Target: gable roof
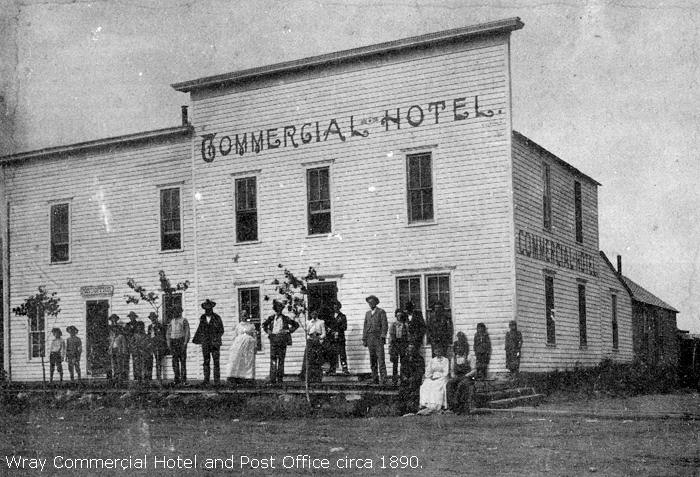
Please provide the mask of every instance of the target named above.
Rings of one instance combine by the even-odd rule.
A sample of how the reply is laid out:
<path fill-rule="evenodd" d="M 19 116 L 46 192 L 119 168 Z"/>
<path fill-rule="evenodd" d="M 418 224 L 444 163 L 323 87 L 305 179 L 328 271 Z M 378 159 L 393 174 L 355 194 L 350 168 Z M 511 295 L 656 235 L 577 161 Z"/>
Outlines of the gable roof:
<path fill-rule="evenodd" d="M 610 261 L 606 255 L 603 251 L 598 251 L 601 257 L 616 277 L 625 290 L 629 293 L 630 297 L 633 298 L 633 292 L 617 271 L 617 270 Z"/>
<path fill-rule="evenodd" d="M 173 89 L 182 92 L 189 92 L 201 89 L 233 83 L 293 71 L 297 71 L 332 64 L 337 64 L 392 52 L 423 47 L 430 45 L 511 32 L 520 29 L 524 26 L 519 17 L 515 17 L 502 20 L 484 23 L 392 41 L 321 55 L 228 73 L 200 78 L 172 84 Z"/>
<path fill-rule="evenodd" d="M 551 158 L 570 172 L 583 178 L 584 178 L 597 186 L 601 186 L 600 183 L 591 177 L 557 156 L 516 130 L 512 130 L 513 139 L 522 143 L 535 149 L 541 154 Z"/>
<path fill-rule="evenodd" d="M 634 300 L 647 304 L 672 311 L 678 313 L 678 310 L 660 299 L 624 275 L 619 275 L 631 291 L 631 295 Z"/>

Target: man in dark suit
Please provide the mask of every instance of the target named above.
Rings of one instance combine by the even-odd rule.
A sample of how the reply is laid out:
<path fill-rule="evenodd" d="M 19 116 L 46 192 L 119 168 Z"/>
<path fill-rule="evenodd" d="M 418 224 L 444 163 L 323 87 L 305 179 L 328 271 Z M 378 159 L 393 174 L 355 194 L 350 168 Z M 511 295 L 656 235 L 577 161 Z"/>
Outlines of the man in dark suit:
<path fill-rule="evenodd" d="M 348 375 L 349 373 L 347 363 L 345 333 L 347 326 L 347 316 L 341 312 L 342 304 L 337 299 L 333 305 L 333 312 L 329 314 L 326 324 L 327 332 L 327 338 L 330 344 L 329 360 L 330 364 L 328 374 L 333 375 L 337 369 L 338 359 L 340 359 L 343 374 Z"/>
<path fill-rule="evenodd" d="M 417 352 L 419 353 L 422 346 L 423 340 L 426 330 L 426 324 L 420 311 L 416 310 L 413 301 L 408 301 L 405 305 L 405 312 L 407 317 L 406 321 L 409 335 L 409 342 L 413 343 Z"/>
<path fill-rule="evenodd" d="M 385 311 L 377 306 L 380 300 L 374 295 L 369 295 L 366 300 L 370 308 L 366 313 L 364 322 L 362 343 L 369 351 L 373 383 L 378 384 L 386 384 L 386 370 L 384 348 L 388 331 L 388 323 Z"/>
<path fill-rule="evenodd" d="M 270 340 L 270 384 L 282 383 L 284 374 L 284 363 L 287 346 L 292 344 L 291 334 L 299 327 L 298 323 L 282 313 L 285 304 L 277 300 L 273 300 L 273 309 L 275 313 L 267 318 L 262 326 L 263 330 L 267 333 Z"/>
<path fill-rule="evenodd" d="M 200 322 L 193 340 L 193 344 L 202 344 L 204 380 L 202 384 L 208 384 L 210 379 L 210 360 L 213 360 L 214 374 L 214 382 L 217 386 L 220 382 L 220 349 L 222 342 L 222 336 L 224 332 L 223 324 L 220 316 L 212 311 L 216 304 L 215 302 L 207 298 L 200 306 L 206 311 L 200 318 Z"/>

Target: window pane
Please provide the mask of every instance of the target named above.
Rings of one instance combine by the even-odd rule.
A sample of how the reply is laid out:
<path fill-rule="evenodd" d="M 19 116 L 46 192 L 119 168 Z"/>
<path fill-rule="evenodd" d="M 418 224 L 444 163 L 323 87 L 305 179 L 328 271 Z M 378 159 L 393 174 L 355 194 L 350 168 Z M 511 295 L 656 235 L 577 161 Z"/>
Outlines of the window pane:
<path fill-rule="evenodd" d="M 238 293 L 239 303 L 239 321 L 248 320 L 255 325 L 256 333 L 256 346 L 258 351 L 262 350 L 261 329 L 259 289 L 257 288 L 249 288 L 245 289 L 239 289 Z"/>
<path fill-rule="evenodd" d="M 323 168 L 309 169 L 307 172 L 307 192 L 308 234 L 323 234 L 331 232 L 331 209 L 330 194 L 329 171 L 328 167 Z"/>
<path fill-rule="evenodd" d="M 585 285 L 578 285 L 579 305 L 579 324 L 580 342 L 580 346 L 586 346 L 587 344 L 586 314 L 586 304 Z"/>
<path fill-rule="evenodd" d="M 582 205 L 581 186 L 580 182 L 575 182 L 575 189 L 574 193 L 575 197 L 575 221 L 576 241 L 580 243 L 584 242 L 583 241 L 582 218 Z"/>
<path fill-rule="evenodd" d="M 545 276 L 545 293 L 546 315 L 547 344 L 555 344 L 555 324 L 554 301 L 554 296 L 553 277 L 549 276 Z"/>
<path fill-rule="evenodd" d="M 613 349 L 618 349 L 618 332 L 617 311 L 617 299 L 616 295 L 612 295 L 612 335 Z"/>
<path fill-rule="evenodd" d="M 51 207 L 51 218 L 50 222 L 51 236 L 51 261 L 56 262 L 69 261 L 69 204 L 56 204 Z"/>
<path fill-rule="evenodd" d="M 543 167 L 543 225 L 545 229 L 551 229 L 551 189 L 550 166 L 544 162 Z"/>
<path fill-rule="evenodd" d="M 179 188 L 174 188 L 170 189 L 161 189 L 161 250 L 172 250 L 181 248 L 181 232 L 180 209 L 180 192 Z"/>
<path fill-rule="evenodd" d="M 250 177 L 235 180 L 236 188 L 236 242 L 253 241 L 258 240 L 257 223 L 256 184 L 256 177 Z"/>
<path fill-rule="evenodd" d="M 409 222 L 432 220 L 434 215 L 433 210 L 432 167 L 432 157 L 430 153 L 427 154 L 408 155 L 407 160 L 408 214 Z"/>

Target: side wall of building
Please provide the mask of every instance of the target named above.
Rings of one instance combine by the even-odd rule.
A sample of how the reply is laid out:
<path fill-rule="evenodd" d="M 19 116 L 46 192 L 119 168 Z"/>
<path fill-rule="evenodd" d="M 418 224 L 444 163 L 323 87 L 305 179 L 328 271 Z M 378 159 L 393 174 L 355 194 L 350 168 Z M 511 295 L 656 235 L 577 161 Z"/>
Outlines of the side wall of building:
<path fill-rule="evenodd" d="M 601 299 L 598 256 L 598 213 L 596 184 L 565 166 L 557 158 L 534 145 L 518 134 L 514 134 L 513 155 L 513 192 L 515 208 L 515 239 L 517 290 L 517 318 L 524 341 L 521 366 L 523 371 L 545 371 L 581 365 L 594 365 L 600 361 L 603 351 L 602 337 L 605 332 L 600 321 Z M 548 339 L 547 326 L 545 284 L 546 277 L 551 277 L 553 285 L 553 302 L 554 340 Z M 543 176 L 545 165 L 549 168 L 551 191 L 551 226 L 545 228 L 543 198 L 545 192 Z M 576 242 L 575 198 L 575 181 L 581 184 L 583 243 Z M 579 328 L 579 286 L 584 287 L 586 316 L 586 345 L 581 344 Z"/>
<path fill-rule="evenodd" d="M 653 364 L 667 364 L 676 365 L 678 361 L 678 347 L 676 313 L 672 311 L 634 300 L 633 305 L 633 317 L 634 351 L 636 357 L 641 360 Z"/>
<path fill-rule="evenodd" d="M 83 341 L 82 369 L 86 370 L 86 300 L 109 300 L 109 312 L 119 314 L 125 323 L 128 311 L 135 310 L 144 322 L 151 309 L 147 304 L 127 305 L 124 295 L 130 292 L 126 284 L 129 276 L 150 290 L 158 290 L 158 272 L 163 269 L 172 281 L 193 280 L 193 231 L 191 189 L 191 140 L 187 137 L 122 146 L 112 150 L 78 153 L 63 157 L 49 158 L 5 165 L 9 209 L 10 261 L 10 309 L 19 306 L 25 298 L 36 293 L 39 286 L 45 286 L 49 292 L 56 292 L 62 309 L 57 318 L 47 317 L 45 325 L 46 342 L 52 339 L 50 331 L 54 326 L 64 330 L 69 325 L 76 326 Z M 30 357 L 28 318 L 12 314 L 10 321 L 12 380 L 36 380 L 42 377 L 41 359 Z M 174 252 L 160 252 L 160 190 L 164 186 L 181 188 L 183 250 Z M 50 263 L 50 206 L 60 202 L 70 203 L 70 261 L 63 263 Z M 114 294 L 90 297 L 81 296 L 81 287 L 112 285 Z M 186 293 L 185 304 L 191 316 L 196 303 L 188 301 Z"/>
<path fill-rule="evenodd" d="M 614 361 L 623 362 L 630 362 L 634 359 L 632 321 L 632 300 L 629 293 L 620 281 L 617 275 L 605 259 L 601 257 L 598 269 L 600 273 L 600 310 L 601 330 L 602 352 L 603 358 L 608 358 Z M 616 309 L 618 344 L 616 349 L 613 344 L 613 307 L 615 303 Z"/>
<path fill-rule="evenodd" d="M 472 338 L 478 321 L 484 321 L 496 337 L 504 334 L 514 309 L 510 136 L 510 88 L 508 35 L 385 55 L 366 61 L 307 70 L 225 89 L 193 93 L 193 113 L 197 136 L 196 155 L 197 224 L 200 300 L 204 293 L 216 300 L 225 322 L 224 354 L 231 340 L 231 330 L 240 315 L 237 294 L 241 288 L 258 288 L 262 295 L 275 296 L 270 281 L 281 276 L 280 263 L 301 275 L 312 265 L 319 274 L 338 284 L 338 296 L 348 317 L 347 343 L 350 372 L 369 372 L 369 359 L 361 341 L 367 294 L 377 294 L 391 321 L 398 302 L 398 280 L 414 276 L 420 288 L 420 309 L 427 314 L 429 306 L 426 287 L 431 276 L 449 277 L 449 296 L 445 294 L 457 329 Z M 407 208 L 407 155 L 422 152 L 431 153 L 435 220 L 409 223 Z M 332 229 L 330 234 L 308 235 L 306 170 L 317 167 L 329 167 Z M 234 181 L 245 176 L 257 178 L 258 241 L 237 245 L 235 238 Z M 287 373 L 300 370 L 304 334 L 298 332 L 288 353 Z M 258 376 L 267 376 L 269 345 L 263 338 L 263 350 L 258 355 Z M 503 347 L 495 348 L 492 369 L 504 369 Z M 252 136 L 263 138 L 263 148 L 256 153 Z M 262 318 L 271 313 L 270 302 L 262 302 Z M 216 134 L 210 143 L 207 134 Z"/>

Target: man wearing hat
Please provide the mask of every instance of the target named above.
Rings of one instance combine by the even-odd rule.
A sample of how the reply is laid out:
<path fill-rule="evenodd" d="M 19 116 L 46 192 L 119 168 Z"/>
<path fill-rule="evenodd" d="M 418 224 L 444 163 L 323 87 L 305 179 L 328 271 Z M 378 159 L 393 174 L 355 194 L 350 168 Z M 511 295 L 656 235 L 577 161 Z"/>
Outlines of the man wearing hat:
<path fill-rule="evenodd" d="M 347 362 L 346 349 L 345 332 L 347 329 L 347 318 L 345 314 L 341 312 L 342 305 L 340 301 L 335 300 L 332 313 L 329 313 L 326 324 L 327 332 L 327 336 L 330 343 L 330 351 L 329 355 L 330 367 L 328 372 L 329 376 L 335 374 L 339 360 L 342 367 L 343 374 L 347 375 L 349 374 Z"/>
<path fill-rule="evenodd" d="M 135 364 L 138 359 L 137 354 L 134 350 L 135 348 L 133 341 L 134 336 L 137 332 L 138 325 L 139 321 L 137 321 L 138 315 L 132 310 L 126 315 L 131 320 L 124 325 L 124 333 L 129 350 L 129 356 L 131 359 L 133 376 L 134 380 L 138 380 L 137 371 Z M 129 363 L 127 358 L 127 380 L 128 378 L 128 367 Z"/>
<path fill-rule="evenodd" d="M 370 295 L 366 299 L 370 309 L 366 312 L 363 331 L 362 343 L 369 351 L 373 382 L 376 384 L 386 384 L 386 370 L 384 350 L 388 328 L 388 323 L 385 311 L 377 306 L 380 300 L 374 295 Z"/>
<path fill-rule="evenodd" d="M 162 385 L 162 371 L 161 367 L 162 361 L 168 350 L 166 339 L 166 330 L 164 325 L 158 321 L 158 314 L 155 312 L 150 312 L 149 317 L 151 322 L 148 326 L 147 330 L 147 334 L 150 341 L 151 348 L 153 355 L 153 359 L 151 362 L 155 364 L 156 373 L 156 377 Z M 151 381 L 152 375 L 152 366 L 146 369 L 146 379 Z"/>
<path fill-rule="evenodd" d="M 296 322 L 282 313 L 285 306 L 281 301 L 273 300 L 273 309 L 275 313 L 269 316 L 262 325 L 263 330 L 267 333 L 270 340 L 270 383 L 274 384 L 278 382 L 282 384 L 284 373 L 284 363 L 287 346 L 292 345 L 291 335 L 300 325 Z"/>
<path fill-rule="evenodd" d="M 118 323 L 119 319 L 119 315 L 113 314 L 108 317 L 109 325 L 109 351 L 112 371 L 110 376 L 113 380 L 113 384 L 119 384 L 128 377 L 128 346 L 124 335 L 124 331 Z"/>
<path fill-rule="evenodd" d="M 77 337 L 78 330 L 75 326 L 71 325 L 66 328 L 66 330 L 70 336 L 66 340 L 66 359 L 71 381 L 74 381 L 74 371 L 76 372 L 78 381 L 81 381 L 80 359 L 82 352 L 82 344 L 81 339 Z"/>
<path fill-rule="evenodd" d="M 220 316 L 212 311 L 216 304 L 215 302 L 207 298 L 200 306 L 206 311 L 201 315 L 199 324 L 193 339 L 193 344 L 201 344 L 203 356 L 203 365 L 204 377 L 203 384 L 208 384 L 210 380 L 210 360 L 213 360 L 214 374 L 214 382 L 217 386 L 220 382 L 220 349 L 222 342 L 222 336 L 224 332 L 223 324 Z"/>

